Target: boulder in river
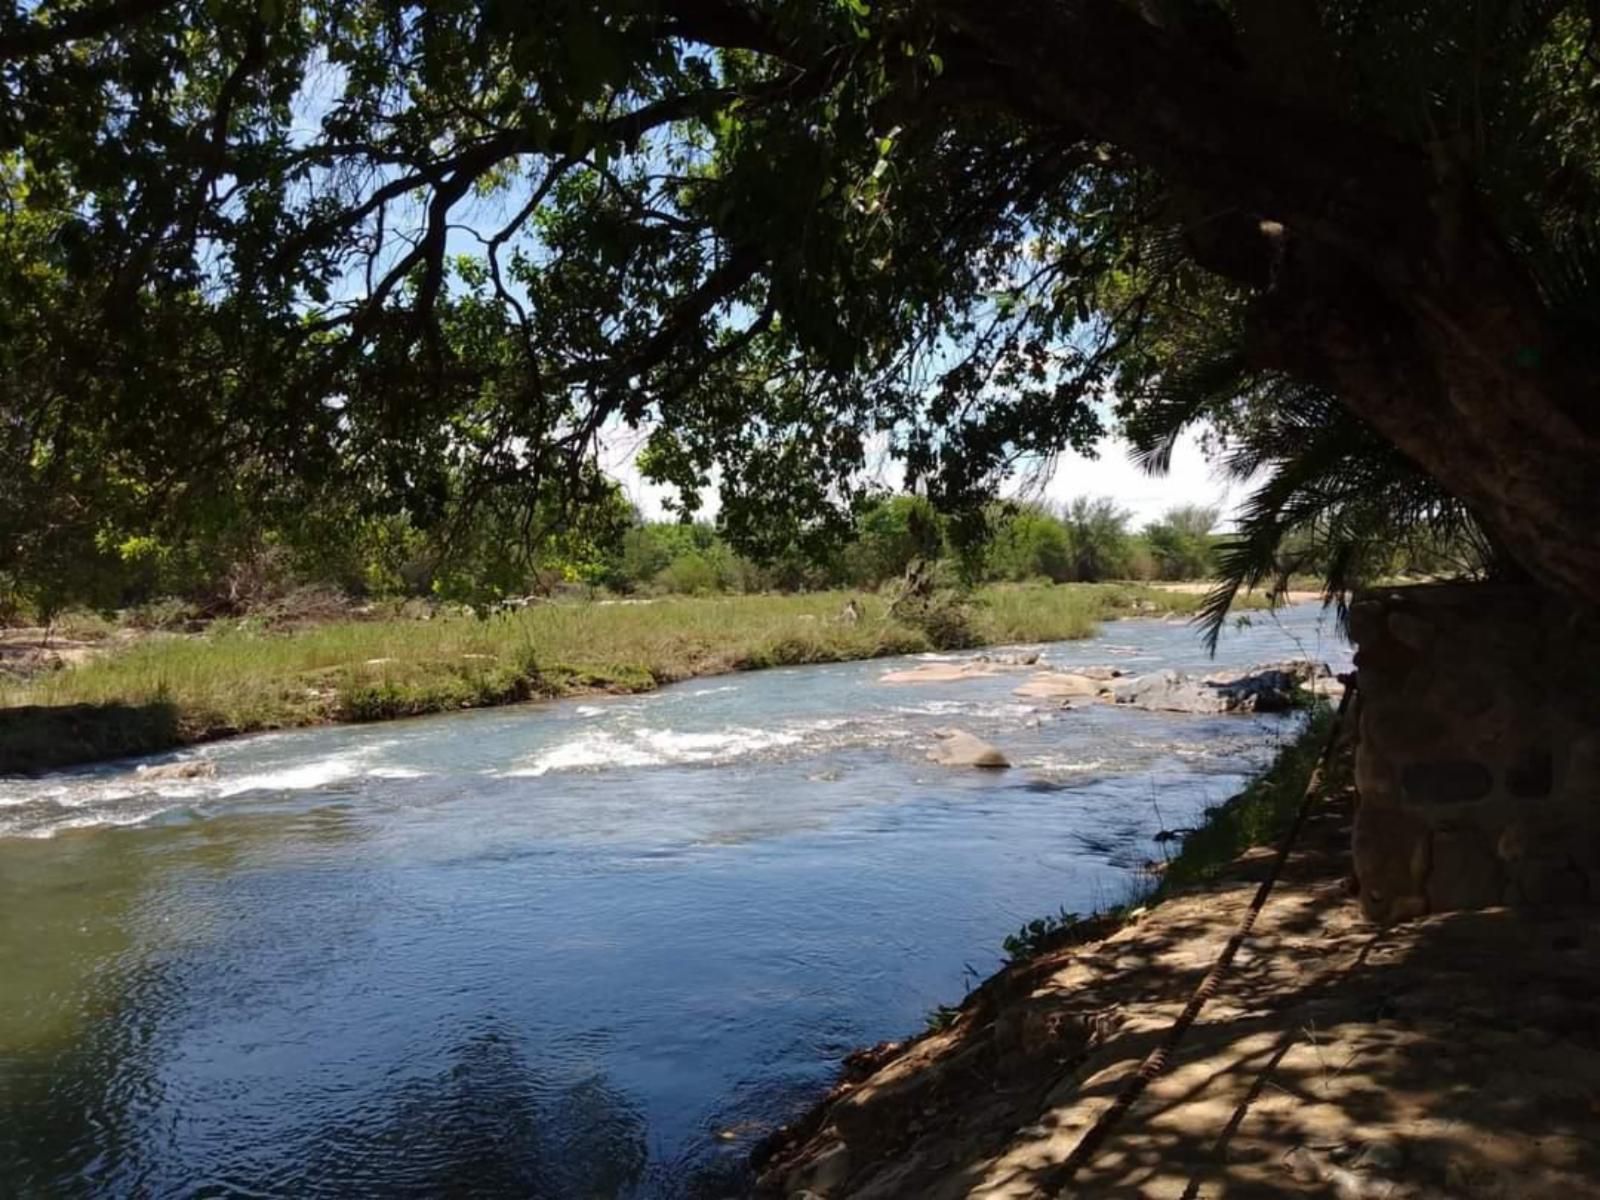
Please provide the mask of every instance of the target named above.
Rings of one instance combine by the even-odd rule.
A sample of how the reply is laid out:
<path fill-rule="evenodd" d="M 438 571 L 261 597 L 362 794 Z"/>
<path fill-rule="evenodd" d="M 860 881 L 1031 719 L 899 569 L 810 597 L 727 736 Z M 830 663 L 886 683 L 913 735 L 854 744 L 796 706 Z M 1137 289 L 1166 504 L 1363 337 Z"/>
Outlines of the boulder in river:
<path fill-rule="evenodd" d="M 1114 703 L 1151 710 L 1203 714 L 1287 711 L 1297 703 L 1299 689 L 1319 681 L 1328 669 L 1318 664 L 1289 662 L 1259 665 L 1244 671 L 1216 673 L 1199 679 L 1171 669 L 1118 681 L 1111 690 Z"/>
<path fill-rule="evenodd" d="M 944 683 L 976 678 L 986 678 L 1008 671 L 1036 665 L 1040 656 L 1037 651 L 1006 655 L 984 655 L 958 660 L 943 660 L 924 663 L 915 667 L 889 672 L 880 677 L 880 682 L 893 684 L 908 683 Z"/>
<path fill-rule="evenodd" d="M 1040 651 L 1028 651 L 1014 654 L 1005 654 L 993 655 L 983 654 L 976 657 L 973 661 L 1008 667 L 1024 667 L 1036 665 L 1040 658 Z"/>
<path fill-rule="evenodd" d="M 1169 669 L 1124 679 L 1114 684 L 1111 694 L 1114 703 L 1149 710 L 1204 714 L 1211 714 L 1229 711 L 1227 700 L 1221 692 L 1199 680 L 1177 671 Z"/>
<path fill-rule="evenodd" d="M 203 759 L 195 759 L 164 764 L 139 766 L 136 770 L 137 776 L 143 780 L 180 780 L 214 778 L 217 772 L 215 762 Z"/>
<path fill-rule="evenodd" d="M 964 661 L 942 661 L 926 663 L 916 667 L 886 673 L 880 678 L 880 682 L 892 684 L 911 683 L 944 683 L 991 676 L 998 673 L 1000 669 L 997 665 L 986 661 L 968 660 Z"/>
<path fill-rule="evenodd" d="M 1101 684 L 1086 675 L 1074 672 L 1045 671 L 1036 674 L 1016 689 L 1013 694 L 1027 699 L 1058 700 L 1095 696 L 1101 689 Z"/>
<path fill-rule="evenodd" d="M 1011 765 L 1002 752 L 989 743 L 964 730 L 952 729 L 940 731 L 936 736 L 940 739 L 929 753 L 930 760 L 945 766 L 996 769 L 1006 768 Z"/>

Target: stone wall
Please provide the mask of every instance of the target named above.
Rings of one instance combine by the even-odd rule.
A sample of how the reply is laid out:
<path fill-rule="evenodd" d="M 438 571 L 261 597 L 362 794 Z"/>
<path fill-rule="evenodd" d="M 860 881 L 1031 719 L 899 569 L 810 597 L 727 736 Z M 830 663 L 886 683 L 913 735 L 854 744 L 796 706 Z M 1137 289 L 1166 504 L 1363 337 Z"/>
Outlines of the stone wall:
<path fill-rule="evenodd" d="M 1488 584 L 1447 584 L 1381 590 L 1359 597 L 1350 611 L 1360 689 L 1359 743 L 1356 767 L 1360 801 L 1354 835 L 1355 867 L 1363 908 L 1372 919 L 1385 922 L 1452 909 L 1600 901 L 1600 622 L 1532 589 Z"/>

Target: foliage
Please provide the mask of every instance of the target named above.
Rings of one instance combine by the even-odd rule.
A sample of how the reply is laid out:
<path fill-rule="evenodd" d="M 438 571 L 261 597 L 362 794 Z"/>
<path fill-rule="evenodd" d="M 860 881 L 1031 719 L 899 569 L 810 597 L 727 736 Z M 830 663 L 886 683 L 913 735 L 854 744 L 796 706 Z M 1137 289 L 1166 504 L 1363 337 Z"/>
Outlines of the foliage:
<path fill-rule="evenodd" d="M 1017 581 L 1044 579 L 1054 582 L 1064 582 L 1075 578 L 1072 547 L 1068 531 L 1061 521 L 1039 506 L 1026 506 L 1001 515 L 986 558 L 987 573 L 993 578 Z"/>
<path fill-rule="evenodd" d="M 1580 591 L 1593 557 L 1558 545 L 1592 538 L 1596 312 L 1590 256 L 1600 193 L 1593 6 L 1584 0 L 1484 0 L 975 4 L 962 0 L 821 4 L 792 0 L 560 0 L 524 7 L 455 0 L 406 7 L 383 0 L 178 0 L 157 4 L 40 2 L 0 14 L 0 572 L 34 609 L 108 600 L 132 560 L 153 569 L 269 543 L 317 553 L 334 527 L 385 537 L 385 555 L 355 560 L 387 582 L 414 561 L 384 522 L 400 520 L 442 593 L 482 600 L 523 587 L 526 566 L 592 582 L 600 559 L 567 543 L 578 511 L 610 504 L 596 449 L 613 432 L 641 431 L 641 466 L 692 519 L 708 486 L 721 488 L 720 530 L 742 554 L 826 559 L 870 501 L 868 446 L 902 462 L 908 487 L 956 517 L 976 511 L 1022 461 L 1093 446 L 1114 392 L 1132 429 L 1213 421 L 1228 435 L 1278 429 L 1306 434 L 1279 471 L 1227 564 L 1243 579 L 1330 498 L 1335 513 L 1316 535 L 1337 567 L 1357 538 L 1396 537 L 1434 514 L 1484 531 L 1548 582 Z M 1102 530 L 1074 545 L 1074 579 L 1120 573 Z"/>
<path fill-rule="evenodd" d="M 1132 548 L 1128 528 L 1130 514 L 1116 505 L 1113 499 L 1080 497 L 1070 502 L 1061 516 L 1067 532 L 1072 578 L 1083 583 L 1127 577 Z"/>
<path fill-rule="evenodd" d="M 1159 895 L 1213 878 L 1251 846 L 1270 844 L 1283 834 L 1298 811 L 1311 776 L 1334 726 L 1334 712 L 1324 701 L 1313 707 L 1310 716 L 1291 738 L 1282 744 L 1269 766 L 1238 795 L 1219 806 L 1208 809 L 1199 827 L 1185 836 L 1179 853 L 1168 863 L 1162 875 Z M 1338 786 L 1335 778 L 1324 786 Z"/>
<path fill-rule="evenodd" d="M 931 648 L 938 650 L 955 650 L 971 648 L 982 643 L 982 637 L 975 626 L 972 611 L 964 596 L 952 590 L 942 589 L 931 594 L 896 603 L 894 610 L 895 618 L 904 624 L 921 632 Z"/>
<path fill-rule="evenodd" d="M 1082 920 L 1079 914 L 1067 911 L 1063 906 L 1056 914 L 1048 914 L 1025 923 L 1016 933 L 1009 935 L 1003 940 L 1002 949 L 1011 963 L 1024 962 L 1037 956 L 1060 942 L 1063 936 L 1069 934 Z"/>
<path fill-rule="evenodd" d="M 925 498 L 907 494 L 873 500 L 857 519 L 850 542 L 843 552 L 842 573 L 850 582 L 860 586 L 871 586 L 902 577 L 914 561 L 939 559 L 944 547 L 944 523 L 939 514 Z"/>
<path fill-rule="evenodd" d="M 1142 534 L 1143 541 L 1155 563 L 1156 577 L 1165 580 L 1195 580 L 1213 578 L 1216 568 L 1215 548 L 1212 533 L 1221 515 L 1216 509 L 1198 506 L 1182 506 L 1170 510 L 1159 520 L 1147 525 Z"/>
<path fill-rule="evenodd" d="M 925 1031 L 931 1033 L 941 1032 L 952 1027 L 959 1018 L 961 1013 L 961 1007 L 941 1004 L 929 1010 L 924 1019 Z"/>
<path fill-rule="evenodd" d="M 1213 645 L 1232 604 L 1243 589 L 1284 590 L 1293 574 L 1315 573 L 1329 600 L 1340 601 L 1363 583 L 1431 563 L 1465 575 L 1503 574 L 1511 568 L 1508 558 L 1493 546 L 1473 512 L 1321 389 L 1251 370 L 1238 341 L 1203 312 L 1169 314 L 1161 320 L 1192 356 L 1182 371 L 1128 380 L 1130 398 L 1123 403 L 1130 436 L 1149 470 L 1163 471 L 1179 435 L 1200 422 L 1210 427 L 1214 451 L 1229 476 L 1255 484 L 1229 533 L 1211 540 L 1208 574 L 1220 580 L 1202 616 L 1207 637 Z M 1153 552 L 1170 563 L 1192 542 L 1180 529 L 1156 525 L 1145 533 Z"/>

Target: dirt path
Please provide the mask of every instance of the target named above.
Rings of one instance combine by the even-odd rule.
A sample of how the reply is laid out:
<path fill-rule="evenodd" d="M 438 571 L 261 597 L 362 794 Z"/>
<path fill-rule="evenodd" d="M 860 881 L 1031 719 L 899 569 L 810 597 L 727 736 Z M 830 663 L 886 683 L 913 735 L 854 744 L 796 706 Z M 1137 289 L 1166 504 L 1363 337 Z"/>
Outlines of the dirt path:
<path fill-rule="evenodd" d="M 27 679 L 44 672 L 81 664 L 105 648 L 105 643 L 79 640 L 57 636 L 46 637 L 46 631 L 40 627 L 16 627 L 0 629 L 0 681 L 9 676 L 19 679 Z"/>
<path fill-rule="evenodd" d="M 979 991 L 952 1028 L 885 1055 L 874 1074 L 841 1087 L 809 1120 L 810 1133 L 778 1151 L 762 1176 L 762 1195 L 794 1197 L 1014 1198 L 1048 1196 L 1191 1198 L 1306 1196 L 1400 1200 L 1528 1200 L 1600 1197 L 1600 922 L 1590 913 L 1519 914 L 1504 910 L 1443 915 L 1380 932 L 1363 921 L 1347 890 L 1348 797 L 1315 818 L 1220 992 L 1208 1003 L 1167 1072 L 1156 1079 L 1085 1167 L 1069 1180 L 1061 1169 L 1079 1138 L 1170 1025 L 1243 916 L 1270 851 L 1244 856 L 1217 889 L 1168 901 L 1100 943 L 1059 952 L 1001 974 Z"/>
<path fill-rule="evenodd" d="M 1189 595 L 1202 595 L 1211 592 L 1217 584 L 1207 581 L 1188 581 L 1166 582 L 1155 581 L 1144 585 L 1153 589 Z M 1292 589 L 1283 593 L 1282 598 L 1286 603 L 1295 603 L 1320 601 L 1324 598 L 1322 592 L 1315 590 Z"/>

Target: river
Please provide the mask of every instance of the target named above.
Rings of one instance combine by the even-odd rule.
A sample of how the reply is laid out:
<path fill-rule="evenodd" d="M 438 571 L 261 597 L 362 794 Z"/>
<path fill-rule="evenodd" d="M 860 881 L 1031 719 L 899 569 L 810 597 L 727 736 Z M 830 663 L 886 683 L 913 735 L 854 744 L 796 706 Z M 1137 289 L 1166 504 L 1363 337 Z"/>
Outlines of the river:
<path fill-rule="evenodd" d="M 1131 896 L 1160 829 L 1185 826 L 1236 790 L 1294 729 L 1293 718 L 1165 716 L 1084 704 L 1065 712 L 1012 697 L 1025 672 L 940 684 L 883 684 L 903 659 L 722 676 L 653 693 L 250 737 L 184 752 L 216 763 L 216 778 L 150 784 L 126 762 L 28 780 L 0 778 L 0 1196 L 353 1197 L 358 1196 L 717 1197 L 742 1195 L 750 1142 L 824 1090 L 849 1049 L 912 1031 L 998 965 L 1003 936 L 1058 906 L 1081 913 Z M 1349 653 L 1313 604 L 1226 631 L 1214 664 L 1183 622 L 1112 622 L 1097 639 L 1041 647 L 1047 664 L 1204 669 L 1309 655 L 1343 669 Z M 935 729 L 958 725 L 998 744 L 1017 766 L 1004 772 L 955 771 L 925 761 Z"/>

